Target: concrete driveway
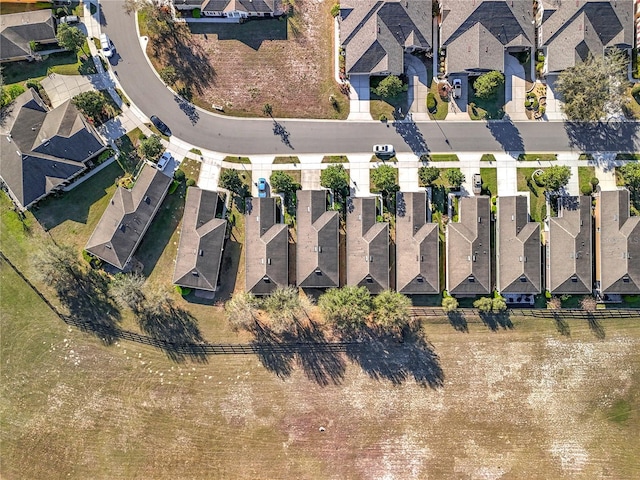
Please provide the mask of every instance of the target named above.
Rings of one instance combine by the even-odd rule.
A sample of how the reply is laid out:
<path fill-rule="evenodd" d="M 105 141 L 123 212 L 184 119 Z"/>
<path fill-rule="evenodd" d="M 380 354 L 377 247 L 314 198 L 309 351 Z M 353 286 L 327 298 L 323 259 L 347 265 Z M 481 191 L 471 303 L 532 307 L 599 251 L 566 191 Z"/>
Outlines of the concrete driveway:
<path fill-rule="evenodd" d="M 545 115 L 546 119 L 551 120 L 564 120 L 564 116 L 561 109 L 562 101 L 558 97 L 559 94 L 555 92 L 555 81 L 556 77 L 552 75 L 547 77 L 547 87 L 546 91 L 547 95 L 546 102 L 546 110 Z"/>
<path fill-rule="evenodd" d="M 408 78 L 408 98 L 409 112 L 411 112 L 414 120 L 419 121 L 426 121 L 430 120 L 426 105 L 426 100 L 429 89 L 429 82 L 427 69 L 425 65 L 420 59 L 413 55 L 409 54 L 405 54 L 404 59 L 406 74 Z"/>
<path fill-rule="evenodd" d="M 368 75 L 351 75 L 349 79 L 351 87 L 350 92 L 350 112 L 347 120 L 371 120 L 370 109 L 370 80 Z"/>
<path fill-rule="evenodd" d="M 524 103 L 526 95 L 526 85 L 524 68 L 515 57 L 505 52 L 505 112 L 513 121 L 528 120 Z"/>

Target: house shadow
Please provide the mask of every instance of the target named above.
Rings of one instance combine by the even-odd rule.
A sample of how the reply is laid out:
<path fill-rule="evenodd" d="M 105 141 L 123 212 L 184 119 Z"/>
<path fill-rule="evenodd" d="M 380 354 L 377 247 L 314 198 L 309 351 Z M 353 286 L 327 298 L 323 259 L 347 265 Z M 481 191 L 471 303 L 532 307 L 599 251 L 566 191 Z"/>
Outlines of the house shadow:
<path fill-rule="evenodd" d="M 522 137 L 518 129 L 508 116 L 506 114 L 503 119 L 499 121 L 489 121 L 486 123 L 486 127 L 494 138 L 500 145 L 505 152 L 523 152 L 525 149 Z"/>
<path fill-rule="evenodd" d="M 87 224 L 90 207 L 107 195 L 107 190 L 114 185 L 115 180 L 124 173 L 116 161 L 114 163 L 72 190 L 65 192 L 55 192 L 36 203 L 30 210 L 39 223 L 45 230 L 49 230 L 68 220 L 83 224 Z"/>
<path fill-rule="evenodd" d="M 240 260 L 243 244 L 239 242 L 233 237 L 233 233 L 231 233 L 231 237 L 226 241 L 222 258 L 222 263 L 220 268 L 219 281 L 219 287 L 216 293 L 216 301 L 223 302 L 230 300 L 235 289 L 238 270 L 239 270 Z"/>
<path fill-rule="evenodd" d="M 405 328 L 400 339 L 386 334 L 382 334 L 370 328 L 364 327 L 359 330 L 346 335 L 345 340 L 347 341 L 346 354 L 348 358 L 359 365 L 372 379 L 389 381 L 395 385 L 400 385 L 412 378 L 418 384 L 425 387 L 438 388 L 442 387 L 444 383 L 444 374 L 438 357 L 433 348 L 416 329 Z"/>
<path fill-rule="evenodd" d="M 261 19 L 253 19 L 245 23 L 239 24 L 217 23 L 189 23 L 188 25 L 192 34 L 205 35 L 216 35 L 219 40 L 235 40 L 245 44 L 257 52 L 264 41 L 283 40 L 288 40 L 287 27 L 288 22 L 284 16 L 282 20 L 269 18 Z"/>

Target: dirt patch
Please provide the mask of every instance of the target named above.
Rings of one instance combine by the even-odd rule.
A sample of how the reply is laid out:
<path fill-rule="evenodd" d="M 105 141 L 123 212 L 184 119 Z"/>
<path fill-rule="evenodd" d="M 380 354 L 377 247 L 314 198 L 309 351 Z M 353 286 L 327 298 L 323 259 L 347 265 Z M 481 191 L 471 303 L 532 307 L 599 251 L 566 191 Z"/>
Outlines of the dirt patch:
<path fill-rule="evenodd" d="M 212 105 L 222 105 L 227 114 L 242 116 L 263 116 L 263 107 L 267 102 L 273 107 L 273 117 L 344 118 L 348 115 L 348 98 L 341 94 L 334 79 L 333 64 L 333 18 L 330 14 L 331 2 L 318 2 L 310 0 L 295 1 L 292 15 L 278 19 L 251 20 L 243 24 L 191 24 L 191 35 L 178 38 L 179 46 L 171 50 L 149 47 L 148 52 L 157 69 L 173 64 L 181 78 L 198 78 L 191 86 L 192 102 L 203 108 L 212 110 Z M 331 96 L 337 101 L 332 103 Z"/>

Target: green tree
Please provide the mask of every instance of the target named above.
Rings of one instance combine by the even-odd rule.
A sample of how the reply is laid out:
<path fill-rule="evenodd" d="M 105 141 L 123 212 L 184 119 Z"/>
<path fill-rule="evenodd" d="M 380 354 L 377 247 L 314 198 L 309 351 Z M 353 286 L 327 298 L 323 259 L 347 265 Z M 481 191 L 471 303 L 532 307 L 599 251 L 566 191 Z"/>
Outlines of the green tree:
<path fill-rule="evenodd" d="M 379 82 L 378 86 L 374 89 L 374 93 L 379 96 L 386 98 L 390 98 L 394 97 L 398 95 L 403 91 L 404 87 L 402 82 L 396 75 L 390 75 L 385 78 Z"/>
<path fill-rule="evenodd" d="M 628 85 L 627 74 L 628 56 L 619 49 L 610 49 L 606 56 L 588 57 L 586 61 L 566 69 L 559 74 L 555 84 L 555 88 L 563 100 L 562 109 L 568 120 L 575 121 L 598 121 L 606 117 L 610 114 L 620 112 L 628 100 L 624 92 Z"/>
<path fill-rule="evenodd" d="M 331 164 L 325 169 L 321 171 L 320 180 L 321 186 L 331 189 L 334 194 L 337 194 L 345 191 L 349 186 L 349 173 L 344 168 L 342 164 Z"/>
<path fill-rule="evenodd" d="M 400 293 L 389 290 L 385 290 L 373 298 L 374 322 L 381 328 L 395 332 L 400 332 L 410 321 L 410 314 L 411 300 L 406 296 Z"/>
<path fill-rule="evenodd" d="M 156 162 L 160 156 L 161 156 L 165 149 L 163 145 L 159 136 L 153 133 L 151 136 L 141 141 L 138 148 L 140 156 L 154 162 Z"/>
<path fill-rule="evenodd" d="M 158 0 L 125 0 L 123 7 L 128 14 L 138 11 L 141 29 L 146 31 L 149 36 L 158 39 L 169 40 L 179 32 L 181 25 L 173 21 L 170 9 Z"/>
<path fill-rule="evenodd" d="M 474 89 L 476 97 L 483 99 L 489 98 L 495 95 L 499 89 L 504 87 L 505 76 L 499 71 L 491 71 L 484 74 L 477 78 L 474 83 Z"/>
<path fill-rule="evenodd" d="M 419 168 L 418 174 L 420 180 L 424 186 L 431 186 L 440 176 L 440 170 L 436 167 L 429 166 L 429 167 L 424 166 Z"/>
<path fill-rule="evenodd" d="M 219 186 L 228 190 L 237 195 L 242 196 L 244 192 L 245 187 L 236 169 L 223 169 L 219 177 Z"/>
<path fill-rule="evenodd" d="M 283 193 L 289 196 L 293 196 L 297 190 L 301 188 L 300 184 L 296 183 L 293 177 L 289 174 L 283 171 L 273 171 L 270 177 L 271 186 L 274 192 L 279 193 Z"/>
<path fill-rule="evenodd" d="M 473 306 L 483 313 L 487 313 L 491 312 L 492 308 L 492 299 L 488 297 L 482 297 L 473 302 Z"/>
<path fill-rule="evenodd" d="M 302 301 L 297 289 L 288 285 L 287 287 L 278 287 L 268 296 L 262 302 L 263 308 L 267 313 L 271 322 L 271 328 L 278 333 L 291 330 L 296 324 L 302 316 L 307 314 L 311 304 Z"/>
<path fill-rule="evenodd" d="M 371 295 L 366 287 L 349 286 L 345 286 L 341 288 L 334 288 L 327 291 L 319 298 L 318 305 L 326 320 L 340 329 L 346 330 L 361 327 L 365 322 L 371 313 L 372 307 Z"/>
<path fill-rule="evenodd" d="M 497 313 L 504 312 L 507 308 L 506 300 L 501 296 L 497 296 L 492 299 L 492 311 Z"/>
<path fill-rule="evenodd" d="M 465 177 L 461 170 L 457 168 L 450 168 L 446 170 L 444 175 L 450 185 L 454 188 L 458 189 L 465 181 Z"/>
<path fill-rule="evenodd" d="M 77 94 L 72 100 L 73 104 L 88 118 L 95 122 L 100 122 L 104 116 L 106 107 L 108 101 L 102 92 L 93 90 Z"/>
<path fill-rule="evenodd" d="M 250 329 L 258 323 L 259 300 L 252 294 L 248 292 L 238 292 L 233 294 L 232 298 L 226 303 L 224 309 L 226 317 L 234 330 L 243 329 Z"/>
<path fill-rule="evenodd" d="M 340 11 L 340 5 L 339 3 L 335 3 L 332 7 L 330 12 L 333 17 L 337 17 L 339 15 Z"/>
<path fill-rule="evenodd" d="M 159 70 L 159 74 L 164 83 L 168 85 L 173 85 L 177 82 L 178 76 L 176 70 L 173 66 L 167 66 Z"/>
<path fill-rule="evenodd" d="M 82 48 L 84 53 L 84 45 L 86 38 L 86 34 L 78 28 L 69 25 L 65 23 L 61 23 L 58 27 L 56 35 L 57 42 L 61 47 L 76 53 L 78 49 Z"/>
<path fill-rule="evenodd" d="M 266 117 L 267 116 L 271 117 L 273 113 L 273 108 L 271 104 L 269 103 L 265 103 L 263 106 L 263 113 Z"/>
<path fill-rule="evenodd" d="M 538 182 L 542 184 L 549 191 L 554 192 L 558 191 L 563 187 L 567 185 L 571 175 L 571 171 L 570 167 L 563 165 L 554 165 L 544 170 L 543 173 L 538 176 Z"/>
<path fill-rule="evenodd" d="M 384 197 L 399 190 L 399 187 L 397 183 L 397 170 L 389 165 L 381 165 L 371 171 L 371 180 Z"/>
<path fill-rule="evenodd" d="M 634 191 L 640 191 L 640 163 L 634 162 L 629 162 L 618 168 L 620 173 L 621 173 L 623 177 L 624 183 L 627 187 Z"/>
<path fill-rule="evenodd" d="M 443 309 L 445 313 L 451 313 L 457 310 L 458 306 L 458 302 L 454 297 L 450 296 L 445 296 L 442 300 L 442 309 Z"/>

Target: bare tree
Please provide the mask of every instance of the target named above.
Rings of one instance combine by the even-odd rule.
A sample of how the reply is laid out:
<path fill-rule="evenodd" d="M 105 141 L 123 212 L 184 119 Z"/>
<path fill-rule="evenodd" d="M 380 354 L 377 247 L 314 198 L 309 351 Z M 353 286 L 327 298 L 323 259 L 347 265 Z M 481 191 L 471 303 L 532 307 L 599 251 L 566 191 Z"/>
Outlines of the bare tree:
<path fill-rule="evenodd" d="M 234 294 L 232 298 L 226 303 L 224 308 L 227 319 L 234 330 L 243 329 L 249 329 L 258 322 L 257 316 L 259 308 L 259 301 L 253 294 L 246 292 L 239 292 Z"/>
<path fill-rule="evenodd" d="M 596 310 L 597 308 L 597 302 L 593 296 L 587 296 L 583 297 L 580 303 L 581 307 L 583 310 L 591 312 Z"/>
<path fill-rule="evenodd" d="M 116 275 L 110 284 L 110 289 L 113 296 L 120 305 L 129 307 L 134 313 L 138 314 L 144 308 L 146 299 L 143 289 L 146 280 L 144 276 L 136 273 L 126 274 L 121 274 Z"/>

